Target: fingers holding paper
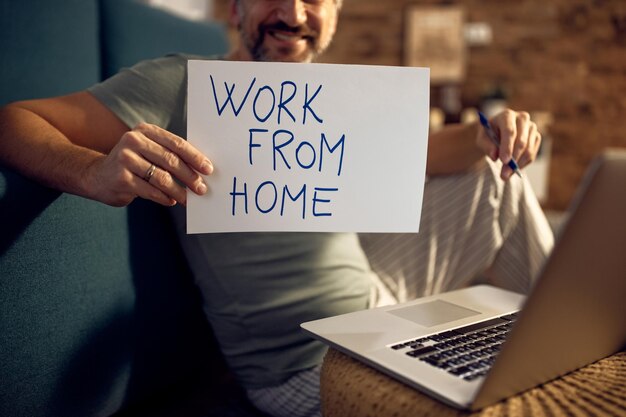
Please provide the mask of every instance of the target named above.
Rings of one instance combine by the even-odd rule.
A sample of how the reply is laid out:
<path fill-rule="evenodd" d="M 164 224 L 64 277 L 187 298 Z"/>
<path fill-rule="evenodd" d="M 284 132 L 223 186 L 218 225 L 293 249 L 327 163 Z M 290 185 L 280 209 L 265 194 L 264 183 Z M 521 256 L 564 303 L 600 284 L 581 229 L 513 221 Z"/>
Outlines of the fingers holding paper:
<path fill-rule="evenodd" d="M 207 187 L 201 174 L 208 175 L 213 172 L 213 165 L 207 157 L 182 138 L 166 130 L 154 125 L 142 123 L 124 134 L 110 153 L 92 167 L 93 184 L 99 191 L 100 199 L 109 205 L 120 206 L 128 205 L 136 196 L 151 200 L 163 205 L 171 206 L 177 203 L 186 204 L 186 187 L 197 194 L 201 195 L 206 193 Z"/>

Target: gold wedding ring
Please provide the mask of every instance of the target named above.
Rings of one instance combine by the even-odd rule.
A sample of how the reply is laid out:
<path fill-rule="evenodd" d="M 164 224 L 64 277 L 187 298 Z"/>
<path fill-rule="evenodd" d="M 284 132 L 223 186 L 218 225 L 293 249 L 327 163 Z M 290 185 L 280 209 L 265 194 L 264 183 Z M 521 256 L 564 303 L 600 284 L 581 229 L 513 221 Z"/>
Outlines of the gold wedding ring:
<path fill-rule="evenodd" d="M 143 178 L 146 182 L 149 182 L 153 175 L 154 175 L 156 168 L 155 164 L 151 164 L 144 175 Z"/>

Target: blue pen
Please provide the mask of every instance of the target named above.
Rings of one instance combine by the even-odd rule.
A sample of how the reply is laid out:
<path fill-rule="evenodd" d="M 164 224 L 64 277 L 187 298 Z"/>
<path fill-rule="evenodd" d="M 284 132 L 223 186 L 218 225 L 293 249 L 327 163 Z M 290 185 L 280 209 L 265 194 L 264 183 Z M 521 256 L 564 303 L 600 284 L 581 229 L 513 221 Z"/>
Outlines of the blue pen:
<path fill-rule="evenodd" d="M 481 123 L 485 130 L 486 134 L 489 138 L 499 149 L 500 143 L 499 139 L 488 121 L 486 117 L 482 112 L 478 111 L 479 118 Z M 522 176 L 518 164 L 512 157 L 507 165 L 521 178 Z"/>

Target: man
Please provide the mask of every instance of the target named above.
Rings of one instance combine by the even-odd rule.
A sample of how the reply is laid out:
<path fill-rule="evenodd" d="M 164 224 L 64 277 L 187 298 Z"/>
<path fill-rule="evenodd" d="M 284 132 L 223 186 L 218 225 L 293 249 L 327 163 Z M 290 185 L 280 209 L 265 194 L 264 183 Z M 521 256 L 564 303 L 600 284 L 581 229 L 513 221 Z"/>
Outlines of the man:
<path fill-rule="evenodd" d="M 534 159 L 542 139 L 527 114 L 506 110 L 491 120 L 502 141 L 499 151 L 476 125 L 451 126 L 431 136 L 427 168 L 430 178 L 425 193 L 421 233 L 410 238 L 412 267 L 391 265 L 376 239 L 364 235 L 372 265 L 380 268 L 381 282 L 371 270 L 356 235 L 343 233 L 252 233 L 185 235 L 184 212 L 177 209 L 186 203 L 186 188 L 202 196 L 208 189 L 203 176 L 211 175 L 214 164 L 186 141 L 186 56 L 172 56 L 141 63 L 85 91 L 61 97 L 15 103 L 2 109 L 0 117 L 0 162 L 49 186 L 115 206 L 125 206 L 138 196 L 170 207 L 178 225 L 180 239 L 205 300 L 205 309 L 225 356 L 255 406 L 274 416 L 319 416 L 318 381 L 324 347 L 299 332 L 299 322 L 468 284 L 480 273 L 497 283 L 522 290 L 529 288 L 533 274 L 551 247 L 551 237 L 533 196 L 505 164 L 514 156 L 523 168 Z M 341 0 L 232 0 L 231 20 L 239 29 L 241 42 L 226 59 L 295 62 L 309 62 L 326 49 L 334 36 Z M 528 267 L 506 269 L 512 258 Z M 408 270 L 417 276 L 408 280 Z"/>

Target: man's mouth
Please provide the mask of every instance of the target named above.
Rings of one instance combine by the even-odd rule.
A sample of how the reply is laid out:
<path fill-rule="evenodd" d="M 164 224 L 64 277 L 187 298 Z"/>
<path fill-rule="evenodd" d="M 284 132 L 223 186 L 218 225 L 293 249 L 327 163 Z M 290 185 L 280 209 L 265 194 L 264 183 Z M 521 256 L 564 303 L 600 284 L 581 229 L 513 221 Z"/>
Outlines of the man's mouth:
<path fill-rule="evenodd" d="M 318 34 L 305 25 L 294 27 L 284 24 L 284 22 L 277 22 L 277 23 L 262 25 L 258 28 L 258 35 L 253 46 L 250 47 L 251 53 L 255 60 L 263 61 L 270 60 L 288 60 L 309 61 L 311 58 L 310 54 L 315 51 Z"/>
<path fill-rule="evenodd" d="M 281 41 L 288 42 L 297 42 L 297 41 L 305 39 L 305 37 L 301 35 L 296 33 L 280 31 L 271 30 L 267 32 L 271 36 Z"/>
<path fill-rule="evenodd" d="M 308 41 L 313 38 L 312 32 L 306 27 L 292 27 L 281 22 L 261 27 L 261 31 L 274 38 L 282 42 L 294 43 L 303 40 Z"/>

